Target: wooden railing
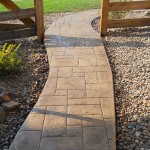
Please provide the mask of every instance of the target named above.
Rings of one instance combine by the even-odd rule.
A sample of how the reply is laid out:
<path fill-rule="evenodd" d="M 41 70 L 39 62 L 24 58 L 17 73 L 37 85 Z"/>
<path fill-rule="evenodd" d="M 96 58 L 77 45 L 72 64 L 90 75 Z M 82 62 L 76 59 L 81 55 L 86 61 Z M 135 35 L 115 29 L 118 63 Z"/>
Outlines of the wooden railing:
<path fill-rule="evenodd" d="M 38 40 L 43 41 L 44 39 L 44 28 L 43 9 L 43 0 L 34 0 L 34 8 L 22 9 L 21 9 L 11 0 L 0 0 L 0 3 L 8 9 L 9 11 L 0 13 L 0 41 L 9 40 L 11 39 L 22 38 L 33 36 L 38 36 Z M 2 23 L 2 21 L 16 20 L 14 19 L 18 19 L 24 24 L 16 24 Z M 32 20 L 31 17 L 35 17 L 35 21 Z"/>
<path fill-rule="evenodd" d="M 113 28 L 130 27 L 147 26 L 149 26 L 150 24 L 150 18 L 143 18 L 125 19 L 121 19 L 109 20 L 108 14 L 112 11 L 124 11 L 137 10 L 150 9 L 150 0 L 140 1 L 121 2 L 109 2 L 109 0 L 103 0 L 101 8 L 101 12 L 100 27 L 100 31 L 102 36 L 108 35 L 107 34 L 107 29 L 109 28 Z"/>

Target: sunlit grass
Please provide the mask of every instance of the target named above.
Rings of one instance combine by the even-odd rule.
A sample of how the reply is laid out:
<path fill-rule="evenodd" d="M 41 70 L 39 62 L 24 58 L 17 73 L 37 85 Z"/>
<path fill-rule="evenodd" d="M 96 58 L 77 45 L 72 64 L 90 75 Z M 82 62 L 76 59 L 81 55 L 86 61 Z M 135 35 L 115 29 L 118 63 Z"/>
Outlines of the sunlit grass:
<path fill-rule="evenodd" d="M 85 10 L 89 9 L 100 8 L 100 4 L 101 0 L 43 0 L 44 6 L 44 11 L 45 13 L 62 12 L 76 11 Z M 14 0 L 14 1 L 19 7 L 24 8 L 29 8 L 34 6 L 34 0 Z M 0 11 L 4 11 L 6 10 L 0 3 Z"/>

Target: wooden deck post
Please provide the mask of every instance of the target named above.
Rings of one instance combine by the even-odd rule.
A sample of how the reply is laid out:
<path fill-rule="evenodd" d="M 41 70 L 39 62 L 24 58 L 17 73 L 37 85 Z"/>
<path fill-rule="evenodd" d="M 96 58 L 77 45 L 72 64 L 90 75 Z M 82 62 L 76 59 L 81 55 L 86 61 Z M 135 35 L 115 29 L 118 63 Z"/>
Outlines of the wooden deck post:
<path fill-rule="evenodd" d="M 102 0 L 101 10 L 100 21 L 100 30 L 101 36 L 105 36 L 107 34 L 108 24 L 108 19 L 109 5 L 109 0 Z"/>
<path fill-rule="evenodd" d="M 43 41 L 44 39 L 44 34 L 45 30 L 44 27 L 44 23 L 43 8 L 43 0 L 34 0 L 34 4 L 36 11 L 36 18 L 37 32 L 38 39 L 39 41 Z"/>

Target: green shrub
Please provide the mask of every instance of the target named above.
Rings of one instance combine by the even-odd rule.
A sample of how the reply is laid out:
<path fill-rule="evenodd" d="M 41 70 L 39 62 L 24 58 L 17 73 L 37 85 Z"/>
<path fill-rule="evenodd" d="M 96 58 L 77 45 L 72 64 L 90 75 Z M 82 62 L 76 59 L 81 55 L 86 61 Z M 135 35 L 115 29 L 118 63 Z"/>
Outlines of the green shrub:
<path fill-rule="evenodd" d="M 16 72 L 20 71 L 21 67 L 23 63 L 22 59 L 19 56 L 17 52 L 19 48 L 21 45 L 22 44 L 17 45 L 15 44 L 11 44 L 5 43 L 1 50 L 0 51 L 0 74 L 18 73 Z"/>
<path fill-rule="evenodd" d="M 111 11 L 113 12 L 109 12 L 109 19 L 124 19 L 126 15 L 126 13 L 129 11 Z M 110 2 L 127 2 L 132 0 L 110 0 Z"/>

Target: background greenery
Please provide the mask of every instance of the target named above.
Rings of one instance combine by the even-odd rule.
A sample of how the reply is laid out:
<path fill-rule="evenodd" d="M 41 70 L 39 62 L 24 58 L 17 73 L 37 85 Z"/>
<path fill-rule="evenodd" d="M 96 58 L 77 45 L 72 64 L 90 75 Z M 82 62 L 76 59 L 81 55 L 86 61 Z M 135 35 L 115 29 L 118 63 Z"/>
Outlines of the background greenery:
<path fill-rule="evenodd" d="M 61 12 L 76 11 L 91 9 L 96 8 L 100 8 L 100 6 L 101 0 L 43 0 L 44 6 L 44 12 L 47 13 Z M 35 1 L 33 0 L 13 0 L 19 7 L 24 8 L 29 8 L 34 6 L 33 2 Z M 1 12 L 6 10 L 0 3 L 0 10 Z"/>

